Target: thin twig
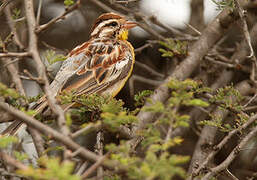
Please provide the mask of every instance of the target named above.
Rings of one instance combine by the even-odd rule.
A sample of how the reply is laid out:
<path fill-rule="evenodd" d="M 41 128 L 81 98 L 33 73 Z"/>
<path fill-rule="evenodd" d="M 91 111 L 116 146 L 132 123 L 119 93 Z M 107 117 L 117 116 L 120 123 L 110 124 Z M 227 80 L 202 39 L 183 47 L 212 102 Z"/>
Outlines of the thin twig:
<path fill-rule="evenodd" d="M 109 153 L 108 153 L 103 156 L 93 165 L 82 175 L 82 179 L 85 179 L 95 171 L 99 166 L 103 164 L 104 160 L 108 157 Z"/>
<path fill-rule="evenodd" d="M 28 168 L 27 166 L 23 164 L 19 161 L 18 161 L 4 152 L 2 151 L 0 151 L 0 159 L 2 159 L 2 161 L 13 167 L 23 170 L 27 170 Z"/>
<path fill-rule="evenodd" d="M 37 27 L 35 32 L 38 33 L 39 33 L 47 29 L 54 24 L 59 20 L 64 19 L 66 16 L 67 15 L 72 12 L 78 8 L 81 2 L 79 1 L 81 0 L 78 0 L 75 4 L 71 6 L 66 9 L 65 10 L 61 15 L 55 18 L 54 18 L 47 23 L 39 26 Z"/>
<path fill-rule="evenodd" d="M 161 78 L 162 78 L 166 77 L 162 74 L 156 71 L 150 67 L 145 64 L 142 63 L 138 61 L 135 61 L 135 65 L 138 66 L 143 69 L 147 71 L 151 74 Z"/>
<path fill-rule="evenodd" d="M 39 25 L 40 21 L 41 12 L 42 8 L 42 4 L 43 0 L 39 0 L 39 3 L 37 12 L 36 21 L 37 25 Z"/>
<path fill-rule="evenodd" d="M 27 57 L 31 56 L 31 53 L 29 52 L 8 52 L 4 53 L 0 53 L 0 58 L 3 57 Z"/>
<path fill-rule="evenodd" d="M 43 79 L 42 80 L 44 86 L 44 90 L 46 94 L 48 101 L 50 107 L 53 111 L 58 117 L 58 124 L 62 132 L 67 136 L 70 134 L 69 129 L 66 125 L 66 121 L 63 109 L 58 105 L 56 100 L 52 92 L 47 78 L 46 71 L 44 64 L 42 62 L 38 51 L 37 36 L 35 32 L 36 28 L 36 20 L 35 18 L 33 0 L 24 0 L 25 5 L 25 9 L 27 20 L 27 21 L 29 32 L 30 39 L 29 44 L 29 50 L 32 55 L 33 58 L 37 64 L 37 71 L 39 75 L 39 79 Z"/>
<path fill-rule="evenodd" d="M 227 167 L 226 171 L 228 175 L 233 179 L 231 180 L 239 180 L 236 176 L 231 173 Z"/>
<path fill-rule="evenodd" d="M 71 138 L 75 138 L 81 135 L 81 134 L 85 134 L 94 130 L 96 131 L 100 129 L 102 125 L 101 125 L 100 121 L 99 123 L 93 124 L 94 123 L 90 124 L 89 124 L 85 127 L 77 131 L 72 134 L 71 133 Z"/>
<path fill-rule="evenodd" d="M 101 130 L 97 133 L 96 140 L 96 148 L 95 152 L 99 155 L 102 156 L 103 154 L 103 150 L 104 146 L 103 144 L 104 138 L 102 130 Z M 97 176 L 98 180 L 103 180 L 103 175 L 104 173 L 103 168 L 104 167 L 100 166 L 97 169 Z"/>
<path fill-rule="evenodd" d="M 240 6 L 239 0 L 236 0 L 234 1 L 239 14 L 241 21 L 242 19 L 243 25 L 243 30 L 245 38 L 250 50 L 250 55 L 247 57 L 252 58 L 254 56 L 254 52 L 251 42 L 250 34 L 248 28 L 246 21 L 245 16 L 246 11 L 242 9 L 241 4 Z"/>

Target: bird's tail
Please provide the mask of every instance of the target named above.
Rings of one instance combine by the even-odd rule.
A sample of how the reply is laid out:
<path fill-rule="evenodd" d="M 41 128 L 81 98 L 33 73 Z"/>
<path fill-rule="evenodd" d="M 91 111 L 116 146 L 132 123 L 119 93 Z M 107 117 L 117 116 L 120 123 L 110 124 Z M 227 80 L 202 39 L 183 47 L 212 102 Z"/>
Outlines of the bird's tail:
<path fill-rule="evenodd" d="M 0 133 L 3 136 L 11 136 L 16 135 L 23 126 L 25 126 L 25 125 L 22 121 L 18 120 L 14 120 L 4 131 Z M 34 105 L 33 105 L 31 109 L 33 109 L 37 112 L 33 115 L 33 117 L 42 112 L 47 106 L 47 102 L 45 97 L 43 97 Z"/>

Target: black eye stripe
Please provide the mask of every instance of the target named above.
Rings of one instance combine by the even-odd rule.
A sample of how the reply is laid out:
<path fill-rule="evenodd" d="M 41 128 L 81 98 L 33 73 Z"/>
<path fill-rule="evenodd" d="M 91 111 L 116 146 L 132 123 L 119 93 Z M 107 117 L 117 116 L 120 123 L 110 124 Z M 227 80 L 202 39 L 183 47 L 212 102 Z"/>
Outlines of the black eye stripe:
<path fill-rule="evenodd" d="M 114 27 L 118 25 L 118 23 L 116 22 L 113 22 L 106 24 L 105 27 L 110 26 Z"/>

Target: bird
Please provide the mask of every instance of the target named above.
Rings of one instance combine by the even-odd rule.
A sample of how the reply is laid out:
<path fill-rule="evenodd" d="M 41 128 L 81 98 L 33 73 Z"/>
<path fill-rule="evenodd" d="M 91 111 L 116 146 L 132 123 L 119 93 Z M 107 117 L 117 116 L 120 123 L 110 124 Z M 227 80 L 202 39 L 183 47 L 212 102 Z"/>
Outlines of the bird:
<path fill-rule="evenodd" d="M 89 40 L 74 48 L 67 56 L 56 75 L 50 86 L 51 93 L 55 97 L 62 92 L 71 92 L 78 96 L 83 94 L 87 95 L 95 93 L 101 95 L 107 95 L 113 97 L 115 97 L 123 87 L 130 76 L 132 72 L 135 60 L 134 49 L 132 45 L 127 41 L 129 29 L 136 27 L 137 23 L 126 19 L 125 17 L 116 13 L 111 12 L 109 13 L 104 13 L 97 18 L 91 29 Z M 16 120 L 2 132 L 1 135 L 15 135 L 21 127 L 23 123 L 19 120 Z M 47 100 L 44 95 L 32 108 L 36 111 L 37 114 L 43 111 L 43 109 L 47 107 Z"/>

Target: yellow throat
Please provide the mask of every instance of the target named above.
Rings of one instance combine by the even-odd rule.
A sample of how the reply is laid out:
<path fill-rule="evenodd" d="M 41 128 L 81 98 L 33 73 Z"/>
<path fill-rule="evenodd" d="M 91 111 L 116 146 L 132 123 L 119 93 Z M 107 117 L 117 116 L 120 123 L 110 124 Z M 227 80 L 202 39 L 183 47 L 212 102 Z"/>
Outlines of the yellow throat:
<path fill-rule="evenodd" d="M 128 30 L 121 30 L 123 31 L 119 34 L 118 39 L 123 40 L 127 40 L 128 38 Z"/>

